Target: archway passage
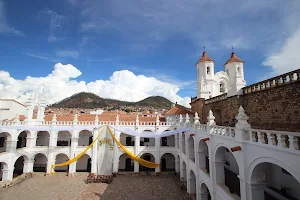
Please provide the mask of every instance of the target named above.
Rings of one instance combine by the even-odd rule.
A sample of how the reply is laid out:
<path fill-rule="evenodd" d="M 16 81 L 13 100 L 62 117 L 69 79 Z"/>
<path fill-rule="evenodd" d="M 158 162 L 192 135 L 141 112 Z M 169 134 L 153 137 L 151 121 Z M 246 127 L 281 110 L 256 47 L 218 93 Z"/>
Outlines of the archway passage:
<path fill-rule="evenodd" d="M 18 148 L 22 148 L 26 147 L 27 142 L 27 138 L 29 134 L 27 131 L 23 131 L 19 134 L 17 144 L 17 150 Z"/>
<path fill-rule="evenodd" d="M 23 174 L 24 170 L 24 165 L 27 160 L 28 162 L 28 157 L 26 156 L 20 156 L 15 162 L 14 167 L 13 178 L 14 178 L 18 176 Z"/>
<path fill-rule="evenodd" d="M 209 163 L 209 155 L 208 146 L 205 141 L 201 140 L 200 141 L 198 147 L 199 166 L 200 169 L 209 175 L 210 173 L 209 166 L 210 168 Z"/>
<path fill-rule="evenodd" d="M 271 163 L 264 162 L 257 165 L 254 169 L 251 176 L 251 191 L 252 199 L 259 200 L 287 199 L 295 200 L 299 198 L 300 194 L 300 184 L 293 176 L 293 175 L 283 168 L 275 164 Z"/>
<path fill-rule="evenodd" d="M 58 134 L 57 142 L 57 146 L 71 146 L 71 133 L 68 131 L 60 131 L 56 134 Z"/>
<path fill-rule="evenodd" d="M 162 155 L 161 160 L 161 169 L 163 172 L 170 171 L 175 172 L 175 158 L 173 154 L 169 153 L 166 153 Z"/>
<path fill-rule="evenodd" d="M 224 185 L 228 187 L 230 193 L 234 193 L 239 196 L 240 196 L 240 182 L 238 177 L 239 173 L 239 167 L 235 158 L 231 151 L 225 147 L 222 146 L 217 149 L 216 154 L 215 162 L 216 176 L 216 183 L 219 184 Z"/>
<path fill-rule="evenodd" d="M 194 163 L 195 161 L 195 152 L 194 143 L 194 139 L 191 135 L 188 140 L 189 157 L 191 161 L 192 160 Z"/>
<path fill-rule="evenodd" d="M 47 158 L 44 154 L 40 153 L 39 153 L 37 154 L 36 154 L 34 158 L 33 171 L 36 172 L 45 172 L 46 174 L 47 170 Z"/>
<path fill-rule="evenodd" d="M 36 146 L 49 146 L 50 136 L 50 134 L 46 131 L 40 131 L 37 133 Z"/>
<path fill-rule="evenodd" d="M 211 200 L 211 195 L 209 190 L 207 186 L 205 185 L 207 184 L 202 183 L 200 187 L 200 199 L 203 200 Z"/>
<path fill-rule="evenodd" d="M 0 181 L 3 181 L 8 180 L 8 165 L 4 162 L 0 162 Z"/>
<path fill-rule="evenodd" d="M 124 146 L 134 146 L 135 144 L 134 137 L 130 135 L 124 134 L 126 133 L 121 133 L 120 136 L 120 143 Z"/>
<path fill-rule="evenodd" d="M 186 190 L 187 188 L 187 175 L 186 164 L 183 160 L 182 167 L 182 175 L 181 180 L 183 184 L 183 185 L 185 188 Z"/>
<path fill-rule="evenodd" d="M 119 171 L 134 171 L 134 161 L 125 153 L 121 155 L 119 159 Z"/>
<path fill-rule="evenodd" d="M 93 135 L 90 131 L 86 130 L 83 130 L 79 132 L 78 146 L 88 146 L 92 143 L 93 139 Z"/>
<path fill-rule="evenodd" d="M 221 126 L 222 126 L 222 114 L 220 109 L 215 109 L 213 112 L 215 119 L 216 125 Z"/>
<path fill-rule="evenodd" d="M 65 154 L 61 153 L 56 155 L 56 159 L 55 164 L 60 164 L 69 160 L 69 157 Z M 69 165 L 65 166 L 55 166 L 54 170 L 57 172 L 68 172 L 69 168 Z"/>
<path fill-rule="evenodd" d="M 195 200 L 196 198 L 196 178 L 195 174 L 191 169 L 190 173 L 189 186 L 189 192 L 190 196 L 194 197 Z"/>
<path fill-rule="evenodd" d="M 5 152 L 7 152 L 7 142 L 10 141 L 11 141 L 11 135 L 9 133 L 5 132 L 1 132 L 0 135 L 0 153 Z"/>
<path fill-rule="evenodd" d="M 182 142 L 181 140 L 182 146 L 181 144 L 182 148 L 182 152 L 185 154 L 186 154 L 186 147 L 185 142 L 186 144 L 185 139 L 185 133 L 182 133 Z"/>
<path fill-rule="evenodd" d="M 88 154 L 84 154 L 82 157 L 77 160 L 76 167 L 76 172 L 91 172 L 91 159 L 89 155 Z"/>
<path fill-rule="evenodd" d="M 142 155 L 141 158 L 148 161 L 153 162 L 155 162 L 155 158 L 152 154 L 148 153 L 146 153 Z M 140 164 L 139 165 L 139 171 L 147 171 L 145 172 L 150 171 L 155 171 L 155 169 L 153 168 L 149 168 L 144 166 Z"/>

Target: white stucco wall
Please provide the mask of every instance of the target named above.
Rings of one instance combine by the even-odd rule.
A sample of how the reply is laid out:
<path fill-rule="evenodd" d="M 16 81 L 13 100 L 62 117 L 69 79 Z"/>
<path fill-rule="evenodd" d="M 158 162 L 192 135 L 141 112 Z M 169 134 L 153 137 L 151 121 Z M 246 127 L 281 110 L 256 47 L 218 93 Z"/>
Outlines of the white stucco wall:
<path fill-rule="evenodd" d="M 26 115 L 27 111 L 25 106 L 18 103 L 14 101 L 10 100 L 1 100 L 0 98 L 0 120 L 4 120 L 7 119 L 9 120 L 15 118 L 17 114 L 20 115 Z"/>

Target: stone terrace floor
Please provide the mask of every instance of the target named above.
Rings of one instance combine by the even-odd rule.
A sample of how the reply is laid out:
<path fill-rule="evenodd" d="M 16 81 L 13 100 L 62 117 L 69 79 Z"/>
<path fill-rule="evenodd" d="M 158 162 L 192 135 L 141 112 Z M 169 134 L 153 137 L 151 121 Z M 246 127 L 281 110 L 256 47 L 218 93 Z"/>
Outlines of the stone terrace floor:
<path fill-rule="evenodd" d="M 59 173 L 50 177 L 46 177 L 41 174 L 34 174 L 32 178 L 26 180 L 9 188 L 0 189 L 0 200 L 41 200 L 39 199 L 47 200 L 64 200 L 68 199 L 81 200 L 138 200 L 185 200 L 189 199 L 185 191 L 181 190 L 178 176 L 170 175 L 163 175 L 159 176 L 149 175 L 120 175 L 116 176 L 111 184 L 98 183 L 86 184 L 85 182 L 87 174 L 85 173 L 78 174 L 74 177 L 68 177 L 63 173 Z"/>

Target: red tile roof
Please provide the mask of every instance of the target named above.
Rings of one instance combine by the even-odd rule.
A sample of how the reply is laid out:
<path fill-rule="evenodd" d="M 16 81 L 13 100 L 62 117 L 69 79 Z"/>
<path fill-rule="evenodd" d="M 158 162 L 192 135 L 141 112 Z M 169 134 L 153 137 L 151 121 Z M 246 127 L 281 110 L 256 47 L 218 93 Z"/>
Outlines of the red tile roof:
<path fill-rule="evenodd" d="M 209 61 L 214 62 L 207 54 L 205 51 L 204 51 L 201 58 L 200 58 L 196 64 L 196 65 L 201 62 Z"/>
<path fill-rule="evenodd" d="M 235 53 L 233 51 L 231 55 L 231 56 L 228 61 L 224 64 L 224 66 L 230 63 L 235 62 L 240 62 L 244 63 L 244 61 L 237 57 Z"/>
<path fill-rule="evenodd" d="M 193 112 L 186 108 L 178 104 L 175 105 L 175 106 L 168 111 L 167 112 L 165 115 L 178 114 L 186 114 L 186 113 L 190 115 L 194 114 Z"/>
<path fill-rule="evenodd" d="M 102 115 L 98 115 L 98 120 L 101 121 L 116 121 L 117 114 L 113 115 L 112 114 L 106 115 L 100 114 Z M 81 114 L 83 115 L 78 115 L 78 121 L 94 121 L 96 116 L 95 114 Z M 119 115 L 119 121 L 136 121 L 136 115 L 128 114 L 124 114 L 126 115 Z M 74 119 L 74 115 L 56 115 L 57 121 L 73 121 Z M 139 121 L 142 122 L 148 122 L 152 121 L 154 122 L 156 121 L 156 117 L 145 117 L 139 116 Z M 52 121 L 53 115 L 48 115 L 44 117 L 45 121 Z M 160 116 L 160 121 L 163 122 L 165 122 L 165 118 L 161 117 Z"/>

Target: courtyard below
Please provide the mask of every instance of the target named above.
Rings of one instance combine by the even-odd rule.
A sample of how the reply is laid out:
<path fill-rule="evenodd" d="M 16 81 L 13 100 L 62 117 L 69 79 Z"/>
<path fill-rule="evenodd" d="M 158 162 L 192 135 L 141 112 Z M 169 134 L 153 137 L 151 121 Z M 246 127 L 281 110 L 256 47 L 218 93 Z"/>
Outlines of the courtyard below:
<path fill-rule="evenodd" d="M 67 199 L 82 200 L 129 200 L 133 199 L 152 200 L 185 200 L 189 199 L 188 194 L 183 190 L 180 187 L 179 177 L 172 175 L 162 175 L 158 176 L 152 175 L 120 175 L 116 176 L 111 184 L 98 183 L 86 184 L 87 173 L 80 173 L 73 177 L 67 177 L 65 173 L 58 173 L 49 177 L 46 177 L 41 174 L 34 174 L 32 178 L 26 180 L 9 188 L 0 188 L 0 199 L 3 200 L 19 199 L 26 200 L 37 200 L 41 199 L 46 200 L 63 200 Z"/>

